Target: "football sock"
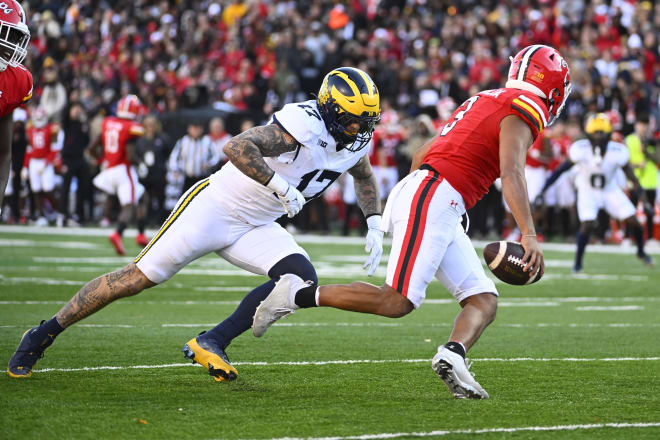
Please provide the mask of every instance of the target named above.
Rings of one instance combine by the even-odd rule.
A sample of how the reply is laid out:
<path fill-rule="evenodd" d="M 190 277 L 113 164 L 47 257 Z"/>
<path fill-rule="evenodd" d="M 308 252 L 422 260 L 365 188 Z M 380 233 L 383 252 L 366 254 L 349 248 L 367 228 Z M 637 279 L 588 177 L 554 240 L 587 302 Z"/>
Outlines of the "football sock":
<path fill-rule="evenodd" d="M 317 286 L 313 285 L 304 288 L 295 293 L 295 304 L 302 308 L 317 307 L 316 298 L 316 294 Z"/>
<path fill-rule="evenodd" d="M 466 354 L 466 351 L 464 345 L 459 342 L 451 341 L 444 345 L 447 349 L 455 353 L 460 355 L 461 357 L 465 358 Z"/>
<path fill-rule="evenodd" d="M 235 311 L 227 318 L 215 327 L 204 334 L 204 338 L 208 338 L 214 340 L 218 345 L 224 349 L 230 344 L 233 339 L 249 329 L 252 325 L 254 313 L 259 305 L 270 293 L 275 285 L 275 281 L 269 279 L 269 281 L 257 287 L 245 296 Z"/>
<path fill-rule="evenodd" d="M 644 242 L 643 231 L 640 225 L 637 227 L 633 227 L 631 232 L 635 240 L 637 247 L 637 256 L 641 256 L 645 255 L 644 248 Z"/>
<path fill-rule="evenodd" d="M 126 229 L 127 225 L 126 223 L 122 222 L 118 222 L 117 228 L 116 230 L 119 235 L 122 236 L 125 229 Z"/>
<path fill-rule="evenodd" d="M 146 224 L 146 220 L 144 219 L 139 219 L 137 222 L 137 229 L 140 234 L 144 234 Z"/>
<path fill-rule="evenodd" d="M 589 239 L 589 236 L 581 231 L 579 231 L 576 238 L 577 248 L 575 260 L 575 267 L 580 268 L 582 267 L 582 263 L 583 255 Z"/>
<path fill-rule="evenodd" d="M 52 339 L 53 339 L 65 329 L 60 325 L 55 317 L 54 317 L 49 320 L 44 322 L 35 333 L 35 335 L 41 336 L 45 337 L 46 335 L 50 335 Z"/>

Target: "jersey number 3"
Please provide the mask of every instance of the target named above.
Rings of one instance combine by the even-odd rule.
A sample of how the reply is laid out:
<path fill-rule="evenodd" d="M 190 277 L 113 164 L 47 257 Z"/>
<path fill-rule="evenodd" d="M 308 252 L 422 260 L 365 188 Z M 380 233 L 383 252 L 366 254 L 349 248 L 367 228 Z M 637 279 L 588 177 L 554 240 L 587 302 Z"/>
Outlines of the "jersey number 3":
<path fill-rule="evenodd" d="M 445 125 L 440 134 L 440 136 L 444 136 L 451 131 L 454 127 L 465 115 L 471 108 L 477 100 L 478 100 L 479 96 L 474 96 L 466 101 L 466 108 L 456 114 L 453 121 Z"/>

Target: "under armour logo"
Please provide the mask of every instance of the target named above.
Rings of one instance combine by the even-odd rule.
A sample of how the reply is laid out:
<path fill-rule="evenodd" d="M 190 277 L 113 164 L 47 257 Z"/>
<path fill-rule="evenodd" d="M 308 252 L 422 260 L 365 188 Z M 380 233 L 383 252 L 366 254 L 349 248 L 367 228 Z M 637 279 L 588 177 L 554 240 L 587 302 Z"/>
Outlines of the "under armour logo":
<path fill-rule="evenodd" d="M 458 203 L 454 200 L 453 199 L 450 203 L 450 206 L 455 209 L 459 208 L 458 207 Z"/>

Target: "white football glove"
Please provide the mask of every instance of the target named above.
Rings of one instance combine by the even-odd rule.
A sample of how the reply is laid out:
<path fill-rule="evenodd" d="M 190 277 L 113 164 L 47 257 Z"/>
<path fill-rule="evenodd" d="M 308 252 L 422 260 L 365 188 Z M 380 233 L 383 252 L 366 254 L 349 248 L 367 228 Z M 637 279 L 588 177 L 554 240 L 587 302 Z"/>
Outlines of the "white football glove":
<path fill-rule="evenodd" d="M 282 177 L 275 173 L 267 185 L 268 188 L 274 191 L 282 204 L 290 219 L 300 212 L 305 203 L 305 199 L 302 193 L 285 181 Z"/>
<path fill-rule="evenodd" d="M 372 276 L 379 264 L 382 256 L 383 248 L 383 242 L 384 232 L 380 229 L 381 217 L 380 215 L 374 215 L 367 218 L 368 231 L 366 237 L 365 251 L 370 253 L 362 268 L 368 269 L 368 276 Z"/>

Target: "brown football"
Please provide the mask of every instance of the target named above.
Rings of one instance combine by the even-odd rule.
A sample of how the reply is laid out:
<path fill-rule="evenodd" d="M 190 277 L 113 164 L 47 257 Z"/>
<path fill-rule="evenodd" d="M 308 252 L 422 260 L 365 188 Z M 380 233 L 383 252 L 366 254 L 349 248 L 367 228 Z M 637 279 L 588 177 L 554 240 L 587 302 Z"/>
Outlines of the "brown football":
<path fill-rule="evenodd" d="M 524 256 L 524 249 L 520 243 L 507 241 L 500 241 L 487 244 L 483 251 L 484 258 L 490 270 L 497 278 L 506 283 L 514 285 L 524 285 L 531 284 L 537 281 L 542 277 L 539 271 L 533 277 L 531 271 L 527 272 L 523 271 L 522 257 Z"/>

